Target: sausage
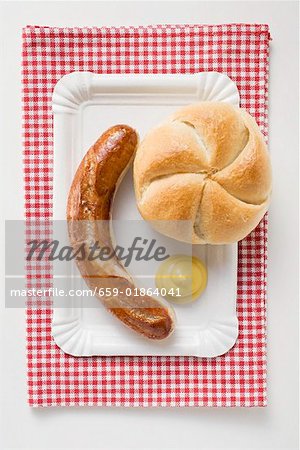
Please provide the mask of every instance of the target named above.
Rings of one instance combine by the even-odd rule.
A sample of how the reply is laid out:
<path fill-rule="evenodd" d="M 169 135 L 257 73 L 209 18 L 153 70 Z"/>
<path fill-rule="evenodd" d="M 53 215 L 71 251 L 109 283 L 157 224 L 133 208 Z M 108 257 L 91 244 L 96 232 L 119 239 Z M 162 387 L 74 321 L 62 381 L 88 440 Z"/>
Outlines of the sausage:
<path fill-rule="evenodd" d="M 69 192 L 67 207 L 68 233 L 71 244 L 75 250 L 83 243 L 86 248 L 96 242 L 101 246 L 113 249 L 110 225 L 113 198 L 120 181 L 133 159 L 138 140 L 137 133 L 127 125 L 116 125 L 107 130 L 88 151 L 79 166 L 76 173 Z M 98 259 L 91 261 L 87 258 L 76 260 L 77 267 L 89 288 L 98 291 L 102 287 L 113 287 L 118 289 L 118 296 L 96 296 L 111 313 L 122 322 L 136 332 L 150 339 L 159 340 L 167 338 L 172 332 L 174 328 L 174 311 L 162 301 L 152 297 L 141 295 L 132 278 L 114 254 L 111 259 L 105 261 Z M 131 291 L 132 295 L 125 294 Z"/>

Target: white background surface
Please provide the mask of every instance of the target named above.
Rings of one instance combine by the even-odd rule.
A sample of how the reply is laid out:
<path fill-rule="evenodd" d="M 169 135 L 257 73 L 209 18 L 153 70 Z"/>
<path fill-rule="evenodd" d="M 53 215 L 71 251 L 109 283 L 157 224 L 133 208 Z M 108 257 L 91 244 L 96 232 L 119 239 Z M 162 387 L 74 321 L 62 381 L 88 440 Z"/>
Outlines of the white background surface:
<path fill-rule="evenodd" d="M 61 408 L 31 409 L 26 405 L 25 323 L 23 310 L 5 310 L 3 288 L 1 301 L 1 375 L 0 388 L 2 448 L 21 448 L 42 449 L 46 448 L 157 449 L 297 449 L 298 403 L 298 301 L 297 297 L 298 257 L 298 200 L 297 196 L 298 168 L 298 98 L 296 94 L 298 75 L 298 38 L 297 25 L 298 15 L 296 2 L 150 2 L 128 3 L 74 2 L 1 2 L 1 111 L 1 175 L 4 218 L 19 219 L 23 218 L 23 176 L 22 172 L 20 67 L 21 55 L 21 28 L 27 24 L 61 26 L 154 24 L 159 23 L 211 23 L 246 22 L 269 23 L 271 32 L 270 101 L 270 148 L 273 162 L 274 186 L 273 200 L 270 212 L 269 255 L 268 348 L 268 407 L 263 409 L 205 409 L 184 409 Z"/>

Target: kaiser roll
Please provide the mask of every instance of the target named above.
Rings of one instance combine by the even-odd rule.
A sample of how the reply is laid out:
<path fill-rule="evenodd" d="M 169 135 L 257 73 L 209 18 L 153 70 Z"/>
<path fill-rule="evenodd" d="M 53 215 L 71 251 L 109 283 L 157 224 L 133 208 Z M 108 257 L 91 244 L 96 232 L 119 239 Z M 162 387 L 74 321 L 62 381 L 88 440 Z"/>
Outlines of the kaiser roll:
<path fill-rule="evenodd" d="M 150 221 L 159 232 L 178 240 L 198 244 L 226 244 L 241 240 L 255 228 L 264 215 L 269 204 L 271 189 L 271 166 L 264 139 L 254 119 L 245 111 L 226 103 L 218 102 L 202 102 L 184 107 L 176 112 L 165 122 L 150 131 L 138 147 L 134 163 L 134 182 L 138 209 L 145 220 Z"/>

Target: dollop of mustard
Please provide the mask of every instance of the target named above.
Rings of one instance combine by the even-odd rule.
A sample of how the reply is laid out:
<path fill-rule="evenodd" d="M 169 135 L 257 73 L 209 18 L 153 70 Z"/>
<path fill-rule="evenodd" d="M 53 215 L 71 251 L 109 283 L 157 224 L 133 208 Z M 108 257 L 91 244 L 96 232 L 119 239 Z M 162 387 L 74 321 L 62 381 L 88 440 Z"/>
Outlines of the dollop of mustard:
<path fill-rule="evenodd" d="M 199 259 L 197 257 L 184 255 L 175 255 L 170 257 L 161 264 L 156 274 L 156 286 L 159 290 L 161 295 L 168 300 L 180 304 L 190 303 L 200 297 L 207 285 L 207 270 L 205 264 Z"/>

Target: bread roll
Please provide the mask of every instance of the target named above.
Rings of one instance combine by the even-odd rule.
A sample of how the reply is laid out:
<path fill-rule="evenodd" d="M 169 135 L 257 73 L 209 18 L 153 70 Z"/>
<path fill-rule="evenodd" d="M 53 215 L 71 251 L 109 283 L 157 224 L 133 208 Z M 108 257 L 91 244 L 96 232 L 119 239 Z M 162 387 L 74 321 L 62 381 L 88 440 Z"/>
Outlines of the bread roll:
<path fill-rule="evenodd" d="M 263 217 L 269 205 L 271 189 L 271 166 L 264 139 L 254 119 L 245 111 L 226 103 L 216 102 L 202 102 L 184 107 L 173 114 L 166 122 L 151 130 L 139 145 L 134 162 L 134 182 L 138 209 L 145 220 L 150 221 L 157 230 L 166 235 L 182 241 L 197 244 L 223 244 L 232 243 L 242 239 L 254 229 Z"/>

